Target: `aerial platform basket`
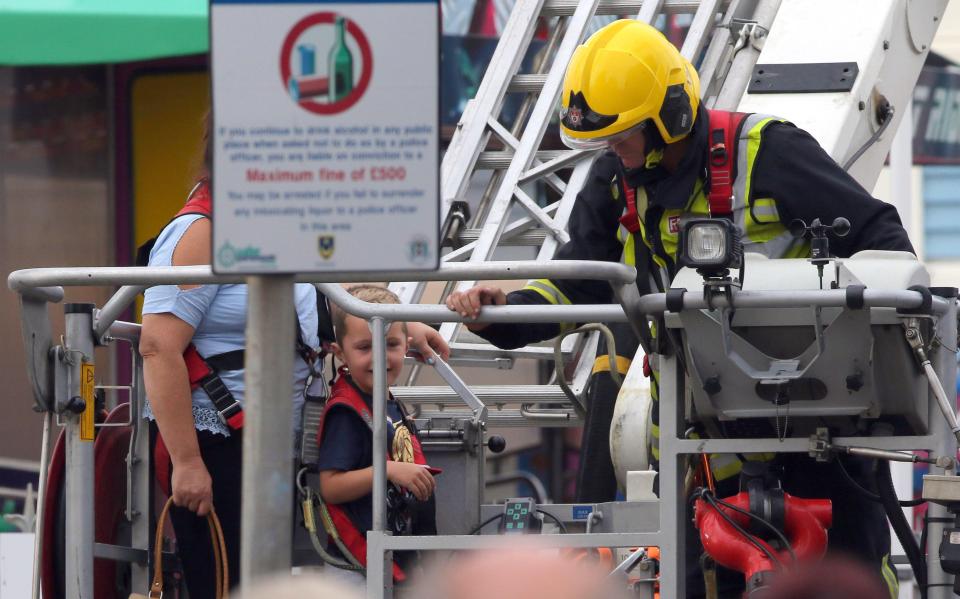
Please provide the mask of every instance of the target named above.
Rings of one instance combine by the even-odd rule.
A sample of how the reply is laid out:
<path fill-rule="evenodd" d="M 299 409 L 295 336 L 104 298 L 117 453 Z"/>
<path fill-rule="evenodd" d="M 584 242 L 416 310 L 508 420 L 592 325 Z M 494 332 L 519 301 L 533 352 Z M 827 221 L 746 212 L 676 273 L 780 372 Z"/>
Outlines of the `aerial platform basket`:
<path fill-rule="evenodd" d="M 937 343 L 931 333 L 932 314 L 916 314 L 909 320 L 895 309 L 863 306 L 863 289 L 898 291 L 929 285 L 929 274 L 913 255 L 901 252 L 866 251 L 826 265 L 822 285 L 837 295 L 836 307 L 797 306 L 804 293 L 822 289 L 816 268 L 807 260 L 768 260 L 761 255 L 748 254 L 743 287 L 734 309 L 727 306 L 712 310 L 686 310 L 666 313 L 666 326 L 682 335 L 687 372 L 687 399 L 694 413 L 709 431 L 726 436 L 807 436 L 826 425 L 846 434 L 867 433 L 877 421 L 889 424 L 885 431 L 901 435 L 927 435 L 930 394 L 927 381 L 906 338 L 908 323 L 915 323 L 927 343 Z M 682 270 L 672 285 L 694 291 L 704 288 L 703 278 L 690 268 Z M 761 307 L 749 307 L 751 291 L 760 300 Z"/>

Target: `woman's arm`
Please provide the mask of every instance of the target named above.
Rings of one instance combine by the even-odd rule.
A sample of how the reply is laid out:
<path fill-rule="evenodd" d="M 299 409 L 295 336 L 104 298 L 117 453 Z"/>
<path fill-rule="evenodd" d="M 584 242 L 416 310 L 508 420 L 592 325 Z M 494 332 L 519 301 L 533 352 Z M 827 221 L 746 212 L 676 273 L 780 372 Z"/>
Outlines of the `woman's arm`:
<path fill-rule="evenodd" d="M 144 363 L 144 384 L 160 433 L 169 452 L 173 466 L 172 479 L 172 491 L 175 504 L 189 509 L 202 516 L 209 512 L 212 505 L 212 481 L 200 454 L 192 410 L 192 401 L 188 373 L 182 355 L 194 334 L 194 327 L 170 313 L 144 314 L 141 333 L 140 350 Z M 209 263 L 210 225 L 208 219 L 199 219 L 185 232 L 173 255 L 172 263 L 177 266 Z"/>

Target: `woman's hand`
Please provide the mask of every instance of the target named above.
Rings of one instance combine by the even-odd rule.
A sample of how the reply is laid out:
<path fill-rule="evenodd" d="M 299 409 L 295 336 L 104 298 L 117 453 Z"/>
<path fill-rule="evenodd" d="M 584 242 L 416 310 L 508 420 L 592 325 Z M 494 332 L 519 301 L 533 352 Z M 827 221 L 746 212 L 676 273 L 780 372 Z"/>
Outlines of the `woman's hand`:
<path fill-rule="evenodd" d="M 212 484 L 212 479 L 202 459 L 198 456 L 173 466 L 172 477 L 172 497 L 175 505 L 186 508 L 200 516 L 206 516 L 211 510 L 213 505 Z"/>
<path fill-rule="evenodd" d="M 420 501 L 426 501 L 435 491 L 436 482 L 425 466 L 411 463 L 392 461 L 387 461 L 387 477 L 390 482 L 407 489 Z"/>
<path fill-rule="evenodd" d="M 450 349 L 448 344 L 438 332 L 433 328 L 423 323 L 415 322 L 410 322 L 407 324 L 408 334 L 408 339 L 410 347 L 419 351 L 422 357 L 423 361 L 427 361 L 437 354 L 444 360 L 448 360 L 450 353 Z"/>

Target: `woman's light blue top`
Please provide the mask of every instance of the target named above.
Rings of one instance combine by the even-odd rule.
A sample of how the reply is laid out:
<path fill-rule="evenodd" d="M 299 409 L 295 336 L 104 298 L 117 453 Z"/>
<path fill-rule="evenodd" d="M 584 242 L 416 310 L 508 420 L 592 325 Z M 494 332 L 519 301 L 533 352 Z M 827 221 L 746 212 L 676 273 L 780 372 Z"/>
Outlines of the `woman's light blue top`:
<path fill-rule="evenodd" d="M 175 285 L 153 286 L 145 292 L 143 314 L 170 313 L 195 328 L 193 343 L 201 356 L 211 356 L 244 348 L 247 310 L 247 286 L 242 284 L 206 285 L 184 290 Z M 312 284 L 296 284 L 294 296 L 302 340 L 313 349 L 319 347 L 316 290 Z M 194 214 L 178 217 L 162 231 L 150 255 L 149 266 L 171 266 L 173 252 L 189 226 L 203 216 Z M 231 432 L 220 420 L 212 402 L 203 390 L 198 388 L 192 392 L 192 407 L 196 428 L 228 436 Z M 304 360 L 295 354 L 293 379 L 288 397 L 277 398 L 277 401 L 292 401 L 294 407 L 292 429 L 297 434 L 300 425 L 304 386 L 309 370 Z M 244 370 L 218 372 L 225 385 L 239 402 L 244 402 Z M 150 420 L 154 418 L 148 399 L 143 415 Z M 290 310 L 283 306 L 278 306 L 277 310 Z M 295 353 L 295 348 L 291 347 L 286 350 Z"/>

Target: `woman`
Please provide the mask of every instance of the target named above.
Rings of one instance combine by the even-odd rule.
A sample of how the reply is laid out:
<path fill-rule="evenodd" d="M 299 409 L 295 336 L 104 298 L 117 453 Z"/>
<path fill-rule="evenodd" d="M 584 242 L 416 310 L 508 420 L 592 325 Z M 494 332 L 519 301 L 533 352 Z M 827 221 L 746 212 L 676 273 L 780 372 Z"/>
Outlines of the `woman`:
<path fill-rule="evenodd" d="M 205 515 L 215 506 L 223 528 L 230 568 L 230 586 L 235 586 L 239 580 L 242 429 L 234 430 L 222 422 L 212 401 L 200 387 L 192 391 L 184 353 L 191 342 L 201 356 L 210 357 L 244 349 L 247 296 L 246 285 L 166 285 L 152 287 L 145 292 L 140 346 L 148 404 L 144 416 L 154 421 L 171 460 L 170 489 L 176 507 L 170 513 L 190 597 L 214 597 L 213 556 Z M 201 211 L 178 215 L 163 229 L 149 253 L 149 266 L 210 265 L 212 221 Z M 318 349 L 318 310 L 326 310 L 325 301 L 318 302 L 316 288 L 309 284 L 296 284 L 294 296 L 300 339 L 308 348 Z M 301 407 L 309 366 L 298 352 L 289 393 L 277 399 L 294 403 L 294 421 L 291 427 L 291 451 L 299 435 Z M 410 329 L 411 343 L 429 356 L 433 348 L 446 357 L 450 351 L 443 339 L 430 327 L 418 323 Z M 209 202 L 210 118 L 205 119 L 205 170 L 187 200 L 191 205 Z M 242 404 L 244 399 L 244 372 L 241 364 L 235 369 L 219 369 L 218 375 L 234 398 Z"/>

